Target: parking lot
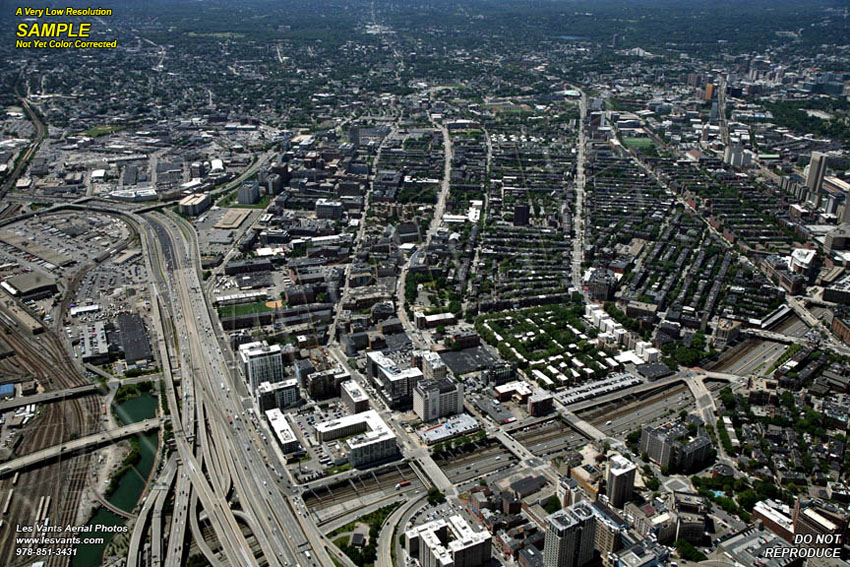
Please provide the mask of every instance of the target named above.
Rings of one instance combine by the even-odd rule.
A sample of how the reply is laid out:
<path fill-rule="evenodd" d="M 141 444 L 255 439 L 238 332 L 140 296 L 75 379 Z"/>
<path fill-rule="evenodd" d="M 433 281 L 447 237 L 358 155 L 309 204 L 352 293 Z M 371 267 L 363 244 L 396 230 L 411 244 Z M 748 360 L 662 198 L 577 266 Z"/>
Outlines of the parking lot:
<path fill-rule="evenodd" d="M 347 458 L 342 451 L 344 440 L 338 439 L 322 443 L 317 440 L 316 436 L 315 425 L 322 422 L 342 417 L 348 414 L 347 410 L 339 399 L 335 399 L 329 402 L 323 402 L 324 407 L 312 405 L 291 414 L 291 418 L 298 430 L 297 434 L 304 438 L 307 443 L 304 447 L 310 460 L 305 459 L 301 462 L 290 466 L 303 483 L 318 477 L 327 469 L 347 463 Z"/>

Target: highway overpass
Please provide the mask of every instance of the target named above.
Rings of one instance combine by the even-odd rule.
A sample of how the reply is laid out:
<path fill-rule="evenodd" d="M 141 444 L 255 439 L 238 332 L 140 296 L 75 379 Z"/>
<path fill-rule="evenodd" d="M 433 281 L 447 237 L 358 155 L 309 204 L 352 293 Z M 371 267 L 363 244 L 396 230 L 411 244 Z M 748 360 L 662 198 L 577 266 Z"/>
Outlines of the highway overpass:
<path fill-rule="evenodd" d="M 12 409 L 29 405 L 67 399 L 85 395 L 97 393 L 98 387 L 95 383 L 82 386 L 66 389 L 48 392 L 6 400 L 0 401 L 0 413 L 8 411 Z"/>
<path fill-rule="evenodd" d="M 151 419 L 117 428 L 80 438 L 44 449 L 32 453 L 6 462 L 0 465 L 0 478 L 21 470 L 29 468 L 60 457 L 91 448 L 113 443 L 118 440 L 150 431 L 159 428 L 164 421 L 160 419 Z"/>

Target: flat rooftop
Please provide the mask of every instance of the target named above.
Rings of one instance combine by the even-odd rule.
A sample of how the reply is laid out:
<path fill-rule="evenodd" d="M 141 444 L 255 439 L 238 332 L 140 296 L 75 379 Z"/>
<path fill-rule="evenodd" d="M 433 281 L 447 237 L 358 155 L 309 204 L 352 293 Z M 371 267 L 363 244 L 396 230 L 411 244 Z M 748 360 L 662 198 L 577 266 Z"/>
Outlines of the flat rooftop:
<path fill-rule="evenodd" d="M 21 295 L 25 296 L 27 295 L 55 285 L 56 283 L 54 279 L 46 274 L 39 271 L 31 271 L 33 272 L 17 275 L 4 280 Z"/>
<path fill-rule="evenodd" d="M 319 434 L 324 435 L 332 434 L 336 431 L 358 426 L 362 424 L 365 434 L 358 436 L 359 441 L 355 441 L 356 437 L 348 441 L 352 448 L 379 440 L 395 438 L 395 435 L 391 429 L 375 410 L 369 410 L 364 412 L 335 419 L 319 423 L 315 425 L 315 429 Z"/>
<path fill-rule="evenodd" d="M 280 442 L 284 447 L 288 444 L 298 441 L 283 412 L 279 409 L 275 408 L 265 412 L 266 416 L 273 431 L 274 431 Z"/>
<path fill-rule="evenodd" d="M 0 240 L 28 254 L 31 254 L 52 265 L 57 266 L 66 266 L 75 263 L 75 260 L 27 238 L 9 231 L 0 231 Z"/>
<path fill-rule="evenodd" d="M 366 399 L 366 395 L 362 388 L 357 383 L 352 380 L 348 380 L 342 383 L 342 387 L 354 401 L 358 401 Z"/>
<path fill-rule="evenodd" d="M 227 211 L 219 221 L 214 224 L 214 228 L 223 229 L 237 229 L 246 220 L 251 213 L 251 209 L 228 209 Z"/>

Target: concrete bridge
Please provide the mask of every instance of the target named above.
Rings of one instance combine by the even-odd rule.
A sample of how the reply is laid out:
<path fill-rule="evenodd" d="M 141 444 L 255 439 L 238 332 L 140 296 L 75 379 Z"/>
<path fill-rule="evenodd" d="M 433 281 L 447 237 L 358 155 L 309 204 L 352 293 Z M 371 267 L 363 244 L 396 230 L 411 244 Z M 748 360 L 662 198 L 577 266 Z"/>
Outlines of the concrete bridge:
<path fill-rule="evenodd" d="M 752 336 L 786 344 L 803 344 L 807 342 L 805 338 L 792 336 L 783 334 L 759 329 L 750 328 L 742 331 L 745 334 Z"/>
<path fill-rule="evenodd" d="M 95 383 L 82 386 L 66 389 L 48 392 L 6 400 L 0 401 L 0 413 L 23 406 L 73 398 L 79 396 L 97 393 L 98 387 Z"/>
<path fill-rule="evenodd" d="M 27 455 L 6 462 L 0 465 L 0 478 L 21 470 L 29 468 L 65 455 L 68 455 L 91 448 L 113 443 L 118 440 L 157 429 L 161 426 L 164 420 L 160 419 L 149 419 L 144 421 L 113 429 L 84 437 L 37 451 Z"/>

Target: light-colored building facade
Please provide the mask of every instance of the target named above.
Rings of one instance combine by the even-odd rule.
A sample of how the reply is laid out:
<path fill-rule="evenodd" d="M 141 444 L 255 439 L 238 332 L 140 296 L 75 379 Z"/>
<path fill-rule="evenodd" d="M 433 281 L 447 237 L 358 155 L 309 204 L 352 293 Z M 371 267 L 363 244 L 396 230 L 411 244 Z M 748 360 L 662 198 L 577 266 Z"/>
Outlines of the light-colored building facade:
<path fill-rule="evenodd" d="M 490 564 L 492 557 L 492 536 L 486 531 L 475 531 L 460 515 L 454 515 L 445 520 L 441 518 L 412 528 L 405 532 L 405 544 L 409 556 L 418 560 L 421 567 L 482 567 Z"/>
<path fill-rule="evenodd" d="M 627 501 L 631 499 L 635 482 L 636 470 L 636 466 L 630 461 L 621 455 L 614 453 L 609 459 L 608 463 L 607 486 L 606 490 L 610 505 L 616 508 L 622 508 Z"/>
<path fill-rule="evenodd" d="M 413 394 L 413 408 L 416 415 L 425 422 L 432 421 L 447 416 L 463 412 L 463 388 L 462 384 L 447 378 L 440 380 L 433 380 L 423 379 L 415 386 Z"/>
<path fill-rule="evenodd" d="M 446 378 L 447 374 L 447 367 L 438 353 L 430 351 L 422 353 L 422 370 L 424 378 L 435 380 Z"/>
<path fill-rule="evenodd" d="M 301 398 L 297 379 L 293 378 L 274 383 L 270 382 L 261 382 L 258 386 L 256 393 L 257 401 L 260 411 L 264 412 L 274 408 L 285 408 L 297 404 Z"/>
<path fill-rule="evenodd" d="M 356 414 L 369 410 L 369 400 L 362 388 L 353 380 L 347 380 L 341 384 L 341 399 L 351 413 Z"/>
<path fill-rule="evenodd" d="M 239 354 L 242 364 L 245 378 L 252 393 L 256 395 L 260 383 L 265 382 L 276 383 L 282 381 L 284 377 L 283 362 L 280 344 L 269 345 L 266 341 L 247 343 L 239 346 Z"/>
<path fill-rule="evenodd" d="M 271 428 L 274 432 L 284 454 L 296 452 L 300 447 L 298 440 L 292 429 L 281 410 L 276 408 L 267 411 L 265 414 L 269 422 Z"/>
<path fill-rule="evenodd" d="M 195 216 L 199 215 L 208 209 L 212 203 L 209 194 L 194 194 L 186 197 L 179 201 L 178 205 L 178 209 L 181 214 L 191 216 Z"/>
<path fill-rule="evenodd" d="M 593 557 L 596 520 L 588 502 L 579 502 L 563 510 L 558 511 L 546 518 L 546 530 L 544 544 L 544 557 L 543 562 L 545 567 L 583 567 L 592 561 Z"/>
<path fill-rule="evenodd" d="M 398 451 L 395 434 L 374 409 L 359 413 L 320 423 L 315 426 L 316 434 L 319 441 L 324 442 L 344 437 L 350 437 L 345 441 L 349 462 L 355 467 L 394 456 Z"/>

